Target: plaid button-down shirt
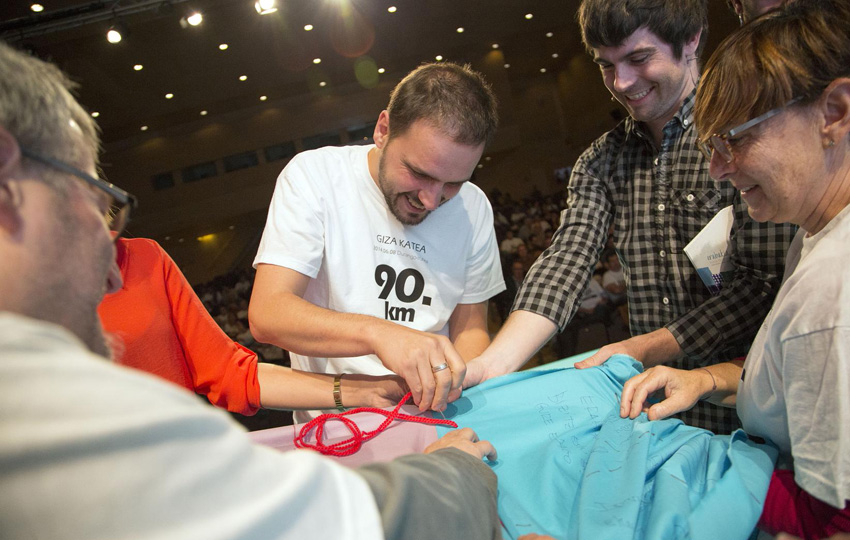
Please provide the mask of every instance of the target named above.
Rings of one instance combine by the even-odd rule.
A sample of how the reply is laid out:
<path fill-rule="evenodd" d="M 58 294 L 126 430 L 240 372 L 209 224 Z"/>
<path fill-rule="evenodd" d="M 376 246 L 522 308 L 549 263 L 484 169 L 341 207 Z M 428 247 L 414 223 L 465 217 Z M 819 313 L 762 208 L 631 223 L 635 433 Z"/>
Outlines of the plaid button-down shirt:
<path fill-rule="evenodd" d="M 671 366 L 688 369 L 745 355 L 756 333 L 771 306 L 783 275 L 785 252 L 796 230 L 792 225 L 758 224 L 750 218 L 738 191 L 728 182 L 717 184 L 708 175 L 708 163 L 698 149 L 692 114 L 694 95 L 690 93 L 673 119 L 664 126 L 661 147 L 657 149 L 645 127 L 630 118 L 595 141 L 577 161 L 570 180 L 567 205 L 550 247 L 535 261 L 518 293 L 513 309 L 527 310 L 549 318 L 562 330 L 574 315 L 605 243 L 609 227 L 613 224 L 613 241 L 624 271 L 627 288 L 631 333 L 636 336 L 665 327 L 671 332 L 687 356 Z M 731 255 L 736 268 L 734 278 L 713 296 L 686 255 L 683 247 L 722 209 L 733 204 L 734 214 Z M 734 412 L 701 403 L 692 412 L 681 415 L 688 423 L 725 433 L 736 425 Z"/>

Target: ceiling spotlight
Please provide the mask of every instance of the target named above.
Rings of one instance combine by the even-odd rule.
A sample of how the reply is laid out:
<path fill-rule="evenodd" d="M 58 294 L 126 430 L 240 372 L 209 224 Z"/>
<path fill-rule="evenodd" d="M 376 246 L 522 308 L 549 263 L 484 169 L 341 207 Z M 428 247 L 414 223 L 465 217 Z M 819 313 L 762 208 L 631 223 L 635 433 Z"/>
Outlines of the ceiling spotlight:
<path fill-rule="evenodd" d="M 200 110 L 200 115 L 202 116 L 206 116 L 208 113 L 208 111 L 206 110 L 202 110 L 201 112 Z"/>
<path fill-rule="evenodd" d="M 260 101 L 266 101 L 268 99 L 266 95 L 263 95 L 259 97 Z"/>
<path fill-rule="evenodd" d="M 464 32 L 464 28 L 463 27 L 459 27 L 456 29 L 457 33 L 462 33 Z"/>
<path fill-rule="evenodd" d="M 509 63 L 505 63 L 504 66 L 505 69 L 510 68 L 510 64 Z"/>
<path fill-rule="evenodd" d="M 101 114 L 97 111 L 93 111 L 91 114 L 92 117 L 95 118 L 99 117 L 100 115 Z"/>
<path fill-rule="evenodd" d="M 481 164 L 479 163 L 476 167 L 477 169 L 481 169 L 483 168 L 483 164 Z"/>
<path fill-rule="evenodd" d="M 279 11 L 276 5 L 276 0 L 257 0 L 255 3 L 255 10 L 261 15 L 265 15 Z"/>
<path fill-rule="evenodd" d="M 437 55 L 435 58 L 436 62 L 437 60 L 438 62 L 443 60 L 443 56 L 441 55 Z"/>
<path fill-rule="evenodd" d="M 525 19 L 529 20 L 533 18 L 533 14 L 532 13 L 528 13 L 525 15 Z"/>
<path fill-rule="evenodd" d="M 322 58 L 314 58 L 312 62 L 315 64 L 320 64 L 322 60 L 320 59 Z"/>
<path fill-rule="evenodd" d="M 229 46 L 228 45 L 227 43 L 222 43 L 217 47 L 222 51 L 223 51 L 227 50 Z"/>
<path fill-rule="evenodd" d="M 558 58 L 559 56 L 559 54 L 557 53 L 553 53 L 552 56 L 552 58 Z"/>
<path fill-rule="evenodd" d="M 546 71 L 546 68 L 541 68 L 540 71 L 542 73 L 546 73 L 547 69 Z"/>
<path fill-rule="evenodd" d="M 143 131 L 147 131 L 149 129 L 147 125 L 142 125 L 144 126 L 141 126 L 140 130 Z"/>
<path fill-rule="evenodd" d="M 203 21 L 203 15 L 199 11 L 195 11 L 180 19 L 180 23 L 181 27 L 185 28 L 189 26 L 196 27 L 200 25 Z"/>
<path fill-rule="evenodd" d="M 391 6 L 387 8 L 387 11 L 390 13 L 395 13 L 397 10 L 396 6 Z"/>
<path fill-rule="evenodd" d="M 174 96 L 174 94 L 172 93 L 166 93 L 165 96 L 166 99 L 172 99 Z"/>
<path fill-rule="evenodd" d="M 494 43 L 491 45 L 492 49 L 499 49 L 499 47 L 500 47 L 498 43 Z"/>
<path fill-rule="evenodd" d="M 321 81 L 319 84 L 320 87 L 324 87 L 328 84 L 324 81 Z"/>
<path fill-rule="evenodd" d="M 111 26 L 107 32 L 106 37 L 108 42 L 114 44 L 119 43 L 122 39 L 122 34 L 120 30 L 119 30 L 117 26 Z"/>
<path fill-rule="evenodd" d="M 314 28 L 312 24 L 307 24 L 303 27 L 305 31 L 310 31 Z"/>
<path fill-rule="evenodd" d="M 379 74 L 381 74 L 385 73 L 385 68 L 379 68 L 378 71 Z"/>
<path fill-rule="evenodd" d="M 544 35 L 548 38 L 554 37 L 553 36 L 554 34 L 552 32 L 548 32 Z"/>
<path fill-rule="evenodd" d="M 135 64 L 133 67 L 134 70 L 136 71 L 140 71 L 143 69 L 143 65 L 141 64 Z"/>
<path fill-rule="evenodd" d="M 38 13 L 38 12 L 42 12 L 44 9 L 43 5 L 36 3 L 35 3 L 30 6 L 31 11 Z"/>
<path fill-rule="evenodd" d="M 247 76 L 245 75 L 241 75 L 239 78 L 240 81 L 244 81 L 243 82 L 247 80 Z"/>

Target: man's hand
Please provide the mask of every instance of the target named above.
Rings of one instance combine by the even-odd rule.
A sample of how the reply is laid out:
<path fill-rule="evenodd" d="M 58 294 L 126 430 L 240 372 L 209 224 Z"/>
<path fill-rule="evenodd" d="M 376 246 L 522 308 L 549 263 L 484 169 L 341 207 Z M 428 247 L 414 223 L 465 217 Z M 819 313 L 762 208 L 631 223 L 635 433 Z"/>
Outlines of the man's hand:
<path fill-rule="evenodd" d="M 650 420 L 659 420 L 692 408 L 699 399 L 712 391 L 714 379 L 705 369 L 690 370 L 682 370 L 661 366 L 657 366 L 633 377 L 625 383 L 621 398 L 620 417 L 634 419 L 642 412 L 646 412 Z M 650 406 L 648 399 L 654 392 L 664 389 L 665 400 Z"/>
<path fill-rule="evenodd" d="M 673 335 L 665 327 L 647 334 L 636 336 L 620 342 L 607 345 L 603 347 L 589 358 L 575 364 L 576 368 L 583 369 L 600 365 L 616 354 L 624 354 L 630 356 L 647 367 L 669 362 L 682 356 L 682 351 Z"/>
<path fill-rule="evenodd" d="M 491 461 L 497 460 L 497 454 L 495 449 L 489 441 L 483 441 L 479 440 L 477 434 L 470 428 L 462 428 L 460 429 L 451 431 L 425 448 L 424 453 L 427 454 L 443 448 L 455 448 L 460 450 L 480 459 L 486 457 Z"/>
<path fill-rule="evenodd" d="M 412 393 L 414 401 L 421 411 L 429 409 L 440 411 L 445 409 L 450 392 L 460 390 L 466 371 L 466 365 L 447 337 L 415 330 L 396 324 L 389 324 L 381 327 L 380 332 L 374 341 L 374 352 L 387 368 L 402 377 Z"/>

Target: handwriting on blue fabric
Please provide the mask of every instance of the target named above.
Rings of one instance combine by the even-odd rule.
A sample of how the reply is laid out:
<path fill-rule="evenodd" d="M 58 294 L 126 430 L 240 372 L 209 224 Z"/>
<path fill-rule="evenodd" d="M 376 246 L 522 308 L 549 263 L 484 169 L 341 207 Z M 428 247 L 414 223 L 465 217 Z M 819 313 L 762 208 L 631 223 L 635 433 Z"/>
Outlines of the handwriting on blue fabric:
<path fill-rule="evenodd" d="M 740 430 L 729 436 L 716 436 L 708 431 L 684 425 L 680 420 L 649 421 L 644 414 L 634 420 L 619 418 L 619 400 L 624 382 L 641 371 L 641 366 L 628 356 L 616 355 L 601 366 L 583 370 L 568 369 L 517 373 L 494 379 L 464 392 L 463 397 L 450 405 L 444 416 L 476 431 L 480 437 L 491 441 L 498 450 L 499 460 L 491 465 L 499 478 L 499 510 L 507 539 L 534 531 L 561 539 L 719 539 L 748 538 L 759 516 L 776 457 L 774 448 L 754 443 Z M 438 426 L 440 436 L 448 430 Z"/>

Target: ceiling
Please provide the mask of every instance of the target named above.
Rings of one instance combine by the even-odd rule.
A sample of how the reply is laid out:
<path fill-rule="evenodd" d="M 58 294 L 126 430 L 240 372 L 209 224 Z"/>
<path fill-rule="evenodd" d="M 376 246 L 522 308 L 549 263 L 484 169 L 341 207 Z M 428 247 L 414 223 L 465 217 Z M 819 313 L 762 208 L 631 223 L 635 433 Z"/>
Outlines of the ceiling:
<path fill-rule="evenodd" d="M 204 110 L 208 117 L 259 105 L 261 95 L 272 101 L 310 93 L 334 93 L 359 83 L 368 87 L 376 83 L 376 76 L 396 79 L 420 63 L 441 55 L 448 60 L 478 64 L 486 57 L 503 54 L 510 80 L 540 75 L 541 69 L 557 70 L 582 50 L 573 17 L 579 0 L 278 0 L 278 12 L 259 16 L 252 0 L 118 0 L 87 2 L 68 0 L 40 0 L 45 11 L 32 13 L 29 1 L 7 0 L 0 7 L 0 38 L 57 63 L 81 84 L 80 100 L 89 111 L 96 111 L 106 144 L 138 136 L 143 125 L 154 131 L 196 121 Z M 197 27 L 182 27 L 179 20 L 192 9 L 200 9 L 205 20 Z M 126 29 L 122 42 L 110 45 L 104 37 L 108 28 L 117 22 Z M 376 74 L 377 67 L 387 70 L 383 75 Z M 229 46 L 224 52 L 218 47 L 224 42 Z"/>

